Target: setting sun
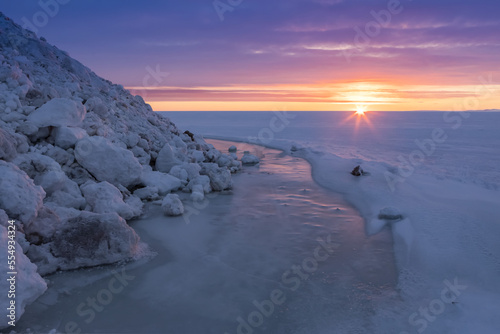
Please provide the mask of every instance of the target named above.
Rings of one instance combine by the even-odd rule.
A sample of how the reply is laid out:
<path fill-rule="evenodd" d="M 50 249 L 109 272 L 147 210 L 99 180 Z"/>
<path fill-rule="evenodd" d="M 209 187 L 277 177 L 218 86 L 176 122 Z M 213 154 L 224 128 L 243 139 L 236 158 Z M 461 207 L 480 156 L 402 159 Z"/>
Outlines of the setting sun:
<path fill-rule="evenodd" d="M 365 114 L 366 110 L 366 107 L 364 106 L 356 106 L 356 114 L 361 116 Z"/>

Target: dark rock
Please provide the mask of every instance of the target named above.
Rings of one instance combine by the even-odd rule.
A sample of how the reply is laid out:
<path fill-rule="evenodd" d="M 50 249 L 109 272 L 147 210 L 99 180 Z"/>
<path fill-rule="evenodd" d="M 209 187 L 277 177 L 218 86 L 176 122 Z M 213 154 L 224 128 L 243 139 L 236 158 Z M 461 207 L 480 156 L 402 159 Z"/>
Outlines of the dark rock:
<path fill-rule="evenodd" d="M 187 130 L 183 133 L 187 135 L 191 138 L 192 141 L 196 140 L 194 138 L 194 134 Z"/>
<path fill-rule="evenodd" d="M 351 174 L 355 176 L 360 176 L 364 174 L 364 172 L 362 168 L 359 165 L 357 166 L 352 170 Z"/>

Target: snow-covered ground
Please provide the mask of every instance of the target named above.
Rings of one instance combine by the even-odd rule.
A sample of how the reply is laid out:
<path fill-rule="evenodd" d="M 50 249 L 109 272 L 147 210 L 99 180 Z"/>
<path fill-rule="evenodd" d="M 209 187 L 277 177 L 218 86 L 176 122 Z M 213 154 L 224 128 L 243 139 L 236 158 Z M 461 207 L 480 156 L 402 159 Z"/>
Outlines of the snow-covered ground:
<path fill-rule="evenodd" d="M 500 242 L 500 192 L 500 153 L 500 113 L 368 113 L 369 123 L 362 118 L 350 118 L 348 113 L 241 112 L 195 113 L 168 113 L 180 128 L 201 133 L 208 137 L 254 142 L 284 150 L 288 154 L 305 158 L 312 164 L 312 176 L 318 184 L 339 193 L 360 212 L 364 219 L 367 233 L 376 233 L 384 226 L 389 226 L 393 232 L 398 276 L 398 298 L 388 298 L 385 305 L 376 310 L 373 321 L 378 325 L 376 333 L 500 333 Z M 358 164 L 370 175 L 355 177 L 348 173 Z M 402 218 L 388 221 L 388 213 Z"/>

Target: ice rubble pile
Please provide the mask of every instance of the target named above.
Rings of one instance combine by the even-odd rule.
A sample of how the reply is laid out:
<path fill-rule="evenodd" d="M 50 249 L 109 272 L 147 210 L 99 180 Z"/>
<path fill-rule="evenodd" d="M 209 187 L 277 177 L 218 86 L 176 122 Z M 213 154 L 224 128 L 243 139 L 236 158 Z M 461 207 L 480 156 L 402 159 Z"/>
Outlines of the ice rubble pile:
<path fill-rule="evenodd" d="M 141 215 L 144 200 L 160 199 L 176 191 L 192 192 L 192 198 L 202 199 L 207 192 L 224 190 L 231 187 L 231 173 L 240 169 L 241 163 L 228 154 L 222 154 L 199 136 L 181 133 L 169 119 L 154 113 L 140 96 L 133 96 L 121 86 L 102 79 L 67 54 L 22 28 L 0 13 L 0 216 L 2 225 L 6 225 L 8 219 L 15 219 L 18 231 L 17 241 L 29 260 L 38 266 L 38 272 L 43 275 L 59 270 L 110 263 L 135 256 L 141 249 L 139 239 L 125 221 Z M 46 289 L 43 280 L 35 278 L 39 288 L 29 299 Z M 28 262 L 24 267 L 33 277 L 33 267 Z M 179 213 L 178 202 L 174 201 L 172 213 Z M 5 237 L 6 229 L 0 228 L 1 238 Z"/>

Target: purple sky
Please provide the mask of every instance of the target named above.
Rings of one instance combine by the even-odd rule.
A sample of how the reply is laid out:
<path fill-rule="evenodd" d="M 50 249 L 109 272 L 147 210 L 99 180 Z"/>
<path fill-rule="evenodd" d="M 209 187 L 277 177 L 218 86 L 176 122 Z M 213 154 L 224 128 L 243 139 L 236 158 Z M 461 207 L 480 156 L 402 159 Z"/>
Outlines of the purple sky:
<path fill-rule="evenodd" d="M 141 1 L 49 0 L 45 1 L 11 1 L 2 3 L 0 10 L 22 25 L 30 24 L 51 43 L 66 51 L 103 77 L 143 93 L 156 109 L 222 109 L 230 106 L 234 109 L 244 109 L 244 104 L 264 108 L 280 104 L 310 110 L 321 110 L 329 106 L 334 110 L 348 109 L 357 104 L 373 105 L 385 110 L 448 109 L 474 96 L 476 87 L 482 83 L 479 77 L 490 78 L 492 91 L 500 84 L 500 1 L 488 0 L 477 1 L 425 0 L 380 1 L 376 0 L 233 0 L 234 7 L 226 0 L 217 2 L 228 9 L 220 16 L 211 0 Z M 499 107 L 497 97 L 482 96 L 480 109 Z M 170 74 L 151 81 L 150 72 L 156 69 Z M 382 24 L 376 23 L 373 13 L 381 13 Z"/>

